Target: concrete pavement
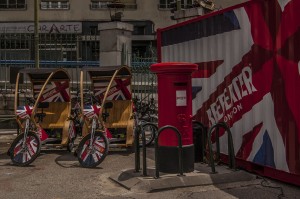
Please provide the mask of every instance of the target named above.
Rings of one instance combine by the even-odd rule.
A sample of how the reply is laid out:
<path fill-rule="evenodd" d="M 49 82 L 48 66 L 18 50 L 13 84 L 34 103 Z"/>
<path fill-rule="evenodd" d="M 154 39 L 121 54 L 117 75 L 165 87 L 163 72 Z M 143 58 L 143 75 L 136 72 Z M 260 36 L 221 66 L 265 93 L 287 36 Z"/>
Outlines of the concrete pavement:
<path fill-rule="evenodd" d="M 0 136 L 7 136 L 17 134 L 17 130 L 13 129 L 0 129 Z"/>
<path fill-rule="evenodd" d="M 148 168 L 147 170 L 148 176 L 141 176 L 141 173 L 136 173 L 134 169 L 131 169 L 119 172 L 109 177 L 128 190 L 132 190 L 140 192 L 155 192 L 180 188 L 199 186 L 217 185 L 222 184 L 240 182 L 247 182 L 252 184 L 256 177 L 255 175 L 239 170 L 231 170 L 225 166 L 217 166 L 218 173 L 212 174 L 209 167 L 204 164 L 196 163 L 194 172 L 186 173 L 182 176 L 178 176 L 178 174 L 169 174 L 161 173 L 159 178 L 157 179 L 154 178 L 155 174 L 155 168 Z"/>
<path fill-rule="evenodd" d="M 233 171 L 224 166 L 216 166 L 217 174 L 210 174 L 210 167 L 204 164 L 195 164 L 195 172 L 190 173 L 183 177 L 179 177 L 174 175 L 160 173 L 161 179 L 154 179 L 153 167 L 154 163 L 153 158 L 153 148 L 149 148 L 147 151 L 148 158 L 147 160 L 149 177 L 143 177 L 142 172 L 136 173 L 133 172 L 134 164 L 134 154 L 126 152 L 110 152 L 104 161 L 97 167 L 93 169 L 81 168 L 76 158 L 70 153 L 65 150 L 43 150 L 40 156 L 29 167 L 17 167 L 12 165 L 9 157 L 5 153 L 15 135 L 0 136 L 0 199 L 25 199 L 40 198 L 45 199 L 110 198 L 135 198 L 139 199 L 160 198 L 192 198 L 244 198 L 248 199 L 259 198 L 299 198 L 300 194 L 299 187 L 262 178 L 253 174 L 243 171 Z M 124 184 L 129 178 L 140 181 L 126 188 L 119 182 L 112 180 L 113 176 L 119 176 Z M 181 186 L 188 183 L 195 183 L 188 186 Z M 129 176 L 121 175 L 125 172 L 130 174 Z"/>

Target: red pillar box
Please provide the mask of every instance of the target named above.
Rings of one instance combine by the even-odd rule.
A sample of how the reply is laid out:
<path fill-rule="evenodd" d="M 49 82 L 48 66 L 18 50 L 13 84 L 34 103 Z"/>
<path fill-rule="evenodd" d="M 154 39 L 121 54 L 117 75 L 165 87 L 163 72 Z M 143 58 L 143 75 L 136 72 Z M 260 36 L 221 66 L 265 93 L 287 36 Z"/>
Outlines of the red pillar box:
<path fill-rule="evenodd" d="M 194 170 L 194 148 L 193 141 L 192 118 L 192 97 L 191 74 L 199 68 L 196 64 L 184 63 L 159 63 L 151 65 L 151 71 L 157 74 L 158 90 L 158 117 L 159 121 L 158 126 L 160 128 L 166 125 L 171 125 L 176 127 L 180 131 L 182 139 L 183 149 L 183 172 L 190 172 Z M 159 164 L 159 171 L 167 173 L 177 173 L 179 168 L 178 159 L 178 142 L 176 134 L 173 130 L 166 129 L 161 134 L 159 138 L 158 158 Z"/>

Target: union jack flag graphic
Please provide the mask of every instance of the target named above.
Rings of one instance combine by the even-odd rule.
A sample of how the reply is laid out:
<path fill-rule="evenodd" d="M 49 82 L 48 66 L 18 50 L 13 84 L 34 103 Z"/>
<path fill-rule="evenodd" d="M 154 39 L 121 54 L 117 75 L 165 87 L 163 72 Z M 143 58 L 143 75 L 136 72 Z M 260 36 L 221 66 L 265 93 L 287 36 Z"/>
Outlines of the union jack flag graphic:
<path fill-rule="evenodd" d="M 80 155 L 81 158 L 84 164 L 88 165 L 92 165 L 100 161 L 105 151 L 106 147 L 105 143 L 102 137 L 96 135 L 93 141 L 93 148 L 94 150 L 89 149 L 90 139 L 87 140 L 82 148 Z"/>
<path fill-rule="evenodd" d="M 233 138 L 236 157 L 241 159 L 278 170 L 300 175 L 300 95 L 299 91 L 300 84 L 300 0 L 273 0 L 259 1 L 253 0 L 236 7 L 178 25 L 161 30 L 161 62 L 190 62 L 199 64 L 199 70 L 193 74 L 192 82 L 193 112 L 195 119 L 201 122 L 207 126 L 211 126 L 217 122 L 224 121 L 230 126 Z M 228 154 L 227 135 L 223 131 L 220 138 L 222 153 Z M 184 37 L 179 37 L 178 34 L 184 34 Z"/>
<path fill-rule="evenodd" d="M 57 81 L 53 81 L 46 85 L 46 87 L 43 92 L 39 101 L 42 102 L 69 102 L 70 100 L 69 82 L 67 81 L 63 81 L 61 82 Z M 33 90 L 34 88 L 34 94 L 35 98 L 37 98 L 43 86 L 43 84 L 35 84 Z"/>
<path fill-rule="evenodd" d="M 37 127 L 37 134 L 38 134 L 40 139 L 42 142 L 48 139 L 49 136 L 45 130 L 39 125 L 37 125 L 38 129 Z"/>
<path fill-rule="evenodd" d="M 86 117 L 90 119 L 90 118 L 97 117 L 97 119 L 100 112 L 101 108 L 101 107 L 96 105 L 84 105 L 83 114 Z"/>
<path fill-rule="evenodd" d="M 112 84 L 107 96 L 107 100 L 129 100 L 131 99 L 130 84 L 131 79 L 115 79 Z M 110 82 L 104 81 L 100 82 L 96 82 L 94 85 L 95 96 L 98 96 L 101 100 L 103 99 L 109 83 Z"/>
<path fill-rule="evenodd" d="M 28 161 L 33 157 L 31 156 L 35 155 L 38 149 L 38 144 L 36 139 L 34 138 L 36 137 L 28 136 L 26 140 L 26 146 L 27 150 L 24 150 L 23 146 L 22 148 L 23 140 L 22 138 L 17 144 L 14 149 L 14 159 L 16 162 L 23 163 Z"/>
<path fill-rule="evenodd" d="M 69 140 L 71 140 L 76 137 L 76 133 L 75 126 L 73 121 L 70 121 L 69 129 L 68 132 Z"/>
<path fill-rule="evenodd" d="M 25 106 L 18 106 L 16 111 L 16 115 L 21 118 L 23 119 L 30 118 L 30 115 L 31 117 L 33 107 L 27 105 Z"/>

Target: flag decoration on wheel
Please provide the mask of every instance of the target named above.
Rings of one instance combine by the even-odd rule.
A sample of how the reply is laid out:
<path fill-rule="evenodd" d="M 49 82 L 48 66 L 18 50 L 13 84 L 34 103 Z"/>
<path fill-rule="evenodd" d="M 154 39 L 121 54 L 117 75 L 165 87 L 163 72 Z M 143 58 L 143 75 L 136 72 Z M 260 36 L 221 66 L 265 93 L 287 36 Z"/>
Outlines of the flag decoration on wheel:
<path fill-rule="evenodd" d="M 28 136 L 26 139 L 26 146 L 25 150 L 22 146 L 23 142 L 23 139 L 20 140 L 15 147 L 13 152 L 14 156 L 14 160 L 17 162 L 22 163 L 28 162 L 32 157 L 33 156 L 35 155 L 38 148 L 38 144 L 36 138 L 32 136 Z"/>
<path fill-rule="evenodd" d="M 300 89 L 300 0 L 268 0 L 262 1 L 254 0 L 231 8 L 204 16 L 163 29 L 158 32 L 160 43 L 159 55 L 162 62 L 184 62 L 197 63 L 199 67 L 198 71 L 194 73 L 192 78 L 193 110 L 194 118 L 209 127 L 218 122 L 226 122 L 229 126 L 233 135 L 233 139 L 236 158 L 242 160 L 291 174 L 300 175 Z M 226 132 L 220 132 L 221 153 L 228 154 L 227 136 Z M 300 184 L 295 176 L 290 182 Z M 271 176 L 277 178 L 280 176 Z"/>
<path fill-rule="evenodd" d="M 100 161 L 105 151 L 105 143 L 102 137 L 98 136 L 96 136 L 93 141 L 93 147 L 92 151 L 89 147 L 90 143 L 90 139 L 87 140 L 81 150 L 80 157 L 85 165 L 92 165 Z"/>

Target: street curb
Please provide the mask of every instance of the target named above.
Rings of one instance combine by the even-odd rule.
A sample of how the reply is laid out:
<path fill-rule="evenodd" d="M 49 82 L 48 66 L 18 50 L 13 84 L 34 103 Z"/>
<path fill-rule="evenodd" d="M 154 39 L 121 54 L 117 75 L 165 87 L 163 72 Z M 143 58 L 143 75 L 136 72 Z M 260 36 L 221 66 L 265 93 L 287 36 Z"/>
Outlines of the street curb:
<path fill-rule="evenodd" d="M 236 171 L 228 171 L 214 174 L 208 173 L 204 173 L 199 171 L 195 171 L 190 173 L 186 173 L 185 176 L 178 176 L 175 174 L 163 174 L 157 179 L 154 178 L 155 169 L 148 168 L 146 172 L 150 175 L 145 177 L 141 173 L 133 171 L 135 169 L 130 169 L 124 170 L 119 173 L 116 173 L 108 177 L 112 180 L 127 189 L 136 192 L 145 192 L 147 193 L 156 192 L 178 188 L 198 186 L 204 186 L 222 184 L 241 182 L 247 182 L 252 183 L 256 178 L 256 176 L 240 170 Z"/>

